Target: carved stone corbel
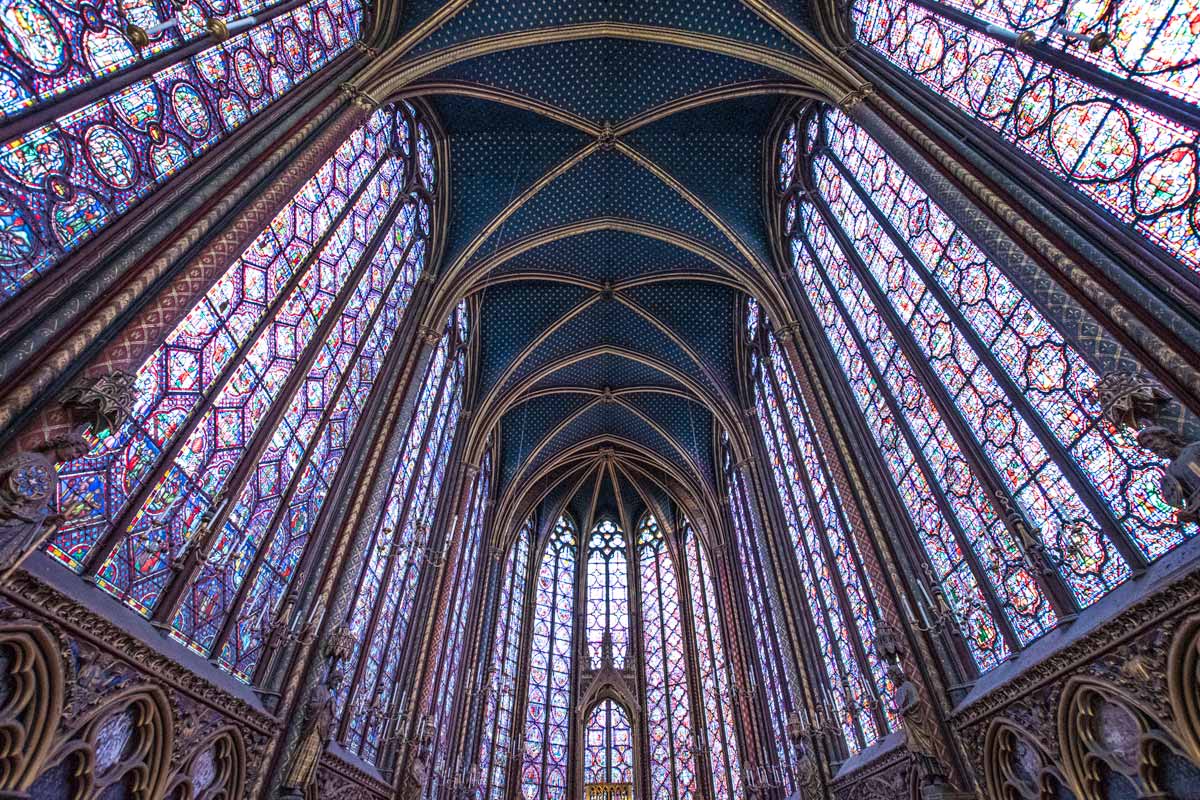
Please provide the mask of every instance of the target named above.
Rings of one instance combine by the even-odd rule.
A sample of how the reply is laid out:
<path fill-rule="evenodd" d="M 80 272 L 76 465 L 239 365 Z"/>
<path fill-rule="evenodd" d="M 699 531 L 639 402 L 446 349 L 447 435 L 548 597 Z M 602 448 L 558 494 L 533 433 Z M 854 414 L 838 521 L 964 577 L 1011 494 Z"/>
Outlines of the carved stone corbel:
<path fill-rule="evenodd" d="M 1191 441 L 1161 424 L 1162 413 L 1171 402 L 1171 397 L 1146 377 L 1131 372 L 1111 372 L 1102 377 L 1093 391 L 1105 419 L 1117 428 L 1133 431 L 1139 444 L 1168 462 L 1160 479 L 1160 487 L 1164 501 L 1178 510 L 1178 518 L 1182 522 L 1200 519 L 1200 442 Z"/>
<path fill-rule="evenodd" d="M 7 576 L 26 555 L 38 547 L 60 522 L 57 466 L 85 455 L 92 447 L 89 437 L 101 436 L 119 429 L 128 417 L 134 403 L 134 376 L 121 370 L 75 381 L 60 397 L 58 419 L 63 424 L 54 426 L 55 433 L 35 442 L 26 442 L 23 448 L 0 460 L 0 576 Z"/>

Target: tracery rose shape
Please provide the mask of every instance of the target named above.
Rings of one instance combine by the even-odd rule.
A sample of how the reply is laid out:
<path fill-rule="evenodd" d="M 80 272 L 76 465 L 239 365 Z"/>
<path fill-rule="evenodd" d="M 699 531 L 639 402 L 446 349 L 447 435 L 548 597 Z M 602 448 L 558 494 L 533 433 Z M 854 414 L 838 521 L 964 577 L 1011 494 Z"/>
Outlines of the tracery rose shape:
<path fill-rule="evenodd" d="M 1135 167 L 1139 158 L 1140 144 L 1133 128 L 1133 123 L 1128 113 L 1113 102 L 1102 100 L 1092 100 L 1068 105 L 1059 110 L 1051 120 L 1049 133 L 1051 145 L 1061 168 L 1072 177 L 1085 181 L 1098 181 L 1113 182 L 1126 177 Z"/>
<path fill-rule="evenodd" d="M 1143 163 L 1138 169 L 1133 179 L 1133 205 L 1136 212 L 1144 216 L 1153 216 L 1183 207 L 1194 199 L 1197 183 L 1197 154 L 1194 146 L 1180 145 L 1158 154 Z"/>

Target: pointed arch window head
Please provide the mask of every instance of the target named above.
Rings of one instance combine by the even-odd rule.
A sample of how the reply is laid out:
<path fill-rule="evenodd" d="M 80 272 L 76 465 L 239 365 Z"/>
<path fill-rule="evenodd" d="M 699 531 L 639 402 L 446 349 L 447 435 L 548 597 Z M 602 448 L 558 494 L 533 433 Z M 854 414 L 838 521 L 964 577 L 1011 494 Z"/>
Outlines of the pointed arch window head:
<path fill-rule="evenodd" d="M 839 110 L 811 106 L 784 126 L 779 152 L 779 215 L 814 324 L 825 333 L 927 556 L 927 589 L 941 594 L 951 606 L 977 665 L 984 671 L 1050 628 L 1060 613 L 1091 603 L 1132 575 L 1132 565 L 1159 557 L 1196 532 L 1195 523 L 1182 524 L 1157 487 L 1162 461 L 1101 419 L 1092 391 L 1099 377 L 1086 356 L 1061 334 L 1041 309 L 869 135 Z M 1054 571 L 1043 577 L 1037 547 L 1044 548 Z"/>
<path fill-rule="evenodd" d="M 206 34 L 207 5 L 192 1 L 173 6 L 175 14 L 165 20 L 151 3 L 70 4 L 39 0 L 11 2 L 0 23 L 0 121 L 10 121 L 33 110 L 49 112 L 51 121 L 38 123 L 45 113 L 32 116 L 29 128 L 0 148 L 0 306 L 6 303 L 202 155 L 350 47 L 359 37 L 364 12 L 360 0 L 311 0 L 287 10 L 270 9 L 280 4 L 244 0 L 230 4 L 229 28 L 237 33 L 224 42 L 213 42 L 194 56 L 180 57 L 180 47 Z M 118 78 L 112 91 L 92 102 L 76 102 L 81 92 L 141 64 L 153 71 L 133 82 Z M 137 48 L 125 37 L 127 23 L 153 32 L 146 47 Z"/>
<path fill-rule="evenodd" d="M 568 749 L 572 715 L 572 639 L 575 611 L 575 582 L 578 540 L 576 524 L 565 514 L 556 523 L 542 554 L 538 571 L 531 633 L 524 748 L 521 771 L 521 792 L 524 800 L 558 800 L 567 796 Z"/>
<path fill-rule="evenodd" d="M 1192 280 L 1200 279 L 1200 197 L 1197 180 L 1200 115 L 1200 44 L 1193 25 L 1199 10 L 1195 0 L 1179 2 L 1017 2 L 946 0 L 858 0 L 853 6 L 858 39 L 919 84 L 937 94 L 1121 224 L 1133 230 L 1182 263 Z"/>
<path fill-rule="evenodd" d="M 608 657 L 615 668 L 625 667 L 629 637 L 629 598 L 627 549 L 625 535 L 618 524 L 609 518 L 596 523 L 588 539 L 587 562 L 587 632 L 589 668 L 598 670 Z"/>
<path fill-rule="evenodd" d="M 611 699 L 604 699 L 595 705 L 588 716 L 585 728 L 584 757 L 584 784 L 613 783 L 633 784 L 633 736 L 629 715 L 621 704 Z"/>

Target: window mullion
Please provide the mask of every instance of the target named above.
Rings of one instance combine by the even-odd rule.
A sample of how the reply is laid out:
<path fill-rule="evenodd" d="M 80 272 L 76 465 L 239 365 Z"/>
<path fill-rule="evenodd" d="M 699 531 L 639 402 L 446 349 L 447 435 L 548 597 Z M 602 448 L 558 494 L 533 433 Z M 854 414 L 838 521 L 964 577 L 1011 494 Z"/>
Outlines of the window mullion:
<path fill-rule="evenodd" d="M 829 283 L 822 266 L 817 272 L 840 316 L 847 321 L 846 330 L 852 338 L 865 366 L 907 445 L 916 465 L 927 478 L 927 482 L 940 513 L 953 534 L 960 553 L 967 564 L 1009 649 L 1015 653 L 1024 647 L 996 592 L 994 584 L 984 569 L 972 541 L 963 528 L 948 497 L 944 493 L 940 480 L 930 464 L 922 446 L 911 429 L 907 418 L 870 355 L 859 333 L 849 321 L 850 317 L 840 298 Z M 821 261 L 806 238 L 800 236 L 799 240 L 814 264 L 821 265 Z M 922 553 L 926 552 L 925 546 L 919 544 Z M 945 576 L 938 576 L 937 581 L 942 581 Z"/>
<path fill-rule="evenodd" d="M 817 598 L 824 620 L 813 620 L 814 624 L 825 628 L 833 646 L 832 660 L 837 672 L 837 687 L 833 685 L 834 676 L 828 674 L 828 659 L 817 659 L 825 665 L 829 688 L 839 688 L 848 695 L 850 683 L 847 673 L 848 665 L 843 663 L 842 655 L 834 643 L 836 627 L 833 623 L 833 616 L 829 606 L 829 600 L 819 588 L 814 557 L 800 531 L 794 533 L 798 538 L 792 544 L 793 552 L 797 551 L 807 565 L 806 580 L 812 582 L 811 591 Z M 795 487 L 788 480 L 787 496 L 781 496 L 779 501 L 791 504 L 792 514 L 798 524 L 802 525 L 798 501 L 794 495 Z M 785 451 L 774 418 L 768 413 L 769 433 L 781 458 Z M 857 713 L 851 713 L 857 746 L 860 750 L 866 743 L 866 736 Z M 769 391 L 762 382 L 760 359 L 759 392 Z M 844 695 L 843 702 L 849 704 L 849 697 Z"/>
<path fill-rule="evenodd" d="M 799 448 L 783 412 L 777 418 L 768 414 L 772 424 L 773 434 L 781 455 L 785 452 L 784 447 L 789 449 L 799 470 L 799 481 L 809 512 L 809 519 L 813 526 L 820 551 L 814 552 L 801 531 L 797 531 L 798 541 L 794 544 L 805 552 L 816 593 L 824 609 L 829 633 L 834 638 L 838 628 L 828 598 L 820 591 L 817 566 L 818 558 L 829 572 L 835 595 L 834 599 L 840 612 L 860 677 L 871 673 L 871 667 L 863 649 L 854 615 L 847 599 L 838 566 L 833 558 L 821 529 L 824 525 Z M 759 390 L 772 393 L 781 409 L 785 408 L 769 359 L 760 358 Z M 840 678 L 847 705 L 851 702 L 852 681 L 849 672 L 850 665 L 839 660 L 841 671 Z M 862 739 L 860 746 L 868 744 L 866 732 L 861 725 L 860 714 L 868 709 L 855 708 L 853 714 Z M 864 689 L 872 695 L 878 706 L 878 697 L 873 681 L 863 678 Z M 768 375 L 769 385 L 763 385 L 763 372 Z M 789 481 L 789 489 L 795 493 L 795 488 Z M 797 501 L 793 499 L 793 508 L 797 507 Z M 886 725 L 878 730 L 886 731 Z"/>
<path fill-rule="evenodd" d="M 372 261 L 403 208 L 408 204 L 400 194 L 364 249 L 358 264 L 295 365 L 270 410 L 259 423 L 255 435 L 245 449 L 237 466 L 225 485 L 224 494 L 230 501 L 211 521 L 207 530 L 198 531 L 193 552 L 204 553 L 217 537 L 232 513 L 240 496 L 289 409 L 291 398 L 303 385 L 335 325 L 340 324 L 346 306 L 363 281 L 368 280 Z M 324 429 L 335 412 L 340 398 L 378 321 L 385 312 L 388 298 L 403 273 L 403 266 L 415 239 L 414 235 L 406 246 L 337 381 L 326 402 L 325 407 L 266 529 L 234 598 L 225 612 L 225 620 L 209 652 L 218 653 L 231 631 L 238 609 L 253 583 L 269 550 L 269 539 L 288 510 L 288 505 L 302 477 L 304 468 L 320 444 Z M 199 576 L 204 564 L 203 559 L 196 559 L 192 564 L 185 563 L 162 594 L 153 617 L 160 622 L 168 623 L 173 617 L 189 585 Z"/>
<path fill-rule="evenodd" d="M 976 331 L 891 222 L 874 203 L 854 175 L 832 152 L 825 155 L 833 163 L 911 267 L 922 278 L 924 287 L 933 294 L 941 307 L 954 322 L 958 331 L 966 338 L 976 355 L 988 369 L 1041 442 L 1048 450 L 1104 533 L 1135 571 L 1145 566 L 1146 560 L 1125 529 L 1114 519 L 1107 503 L 1096 494 L 1095 488 L 1080 468 L 1078 463 L 1033 407 L 1005 369 L 996 360 L 992 350 L 983 343 Z M 868 269 L 861 277 L 865 284 L 876 285 Z M 944 250 L 939 258 L 947 258 Z M 960 230 L 955 235 L 964 236 Z"/>
<path fill-rule="evenodd" d="M 443 401 L 447 380 L 453 369 L 452 357 L 447 353 L 434 402 L 423 432 L 416 462 L 405 490 L 401 513 L 393 530 L 386 562 L 377 590 L 370 617 L 362 638 L 357 645 L 357 661 L 354 672 L 349 682 L 337 737 L 340 742 L 344 740 L 352 714 L 350 709 L 365 669 L 366 661 L 363 654 L 373 637 L 378 624 L 382 605 L 380 598 L 386 590 L 398 556 L 395 537 L 403 530 L 408 518 L 412 494 L 416 485 L 420 480 L 420 469 L 428 450 L 428 441 Z M 384 508 L 375 524 L 376 532 L 372 540 L 372 547 L 378 547 L 378 542 L 386 512 Z M 357 587 L 362 587 L 362 577 L 370 563 L 370 551 L 365 556 Z M 347 623 L 352 615 L 359 599 L 357 592 L 354 600 L 348 605 Z M 415 410 L 405 437 L 407 439 L 419 418 L 419 414 Z M 402 456 L 398 456 L 394 468 L 399 469 Z M 437 362 L 431 360 L 430 367 Z"/>
<path fill-rule="evenodd" d="M 94 577 L 118 545 L 123 541 L 134 518 L 157 487 L 161 477 L 170 470 L 184 445 L 245 361 L 257 341 L 274 322 L 280 310 L 296 290 L 345 218 L 352 213 L 365 190 L 392 157 L 385 153 L 356 187 L 344 206 L 311 249 L 301 264 L 277 293 L 254 327 L 225 366 L 220 377 L 211 385 L 173 435 L 172 441 L 159 452 L 154 469 L 143 478 L 136 491 L 131 493 L 103 536 L 95 542 L 82 563 L 80 574 L 86 577 Z"/>
<path fill-rule="evenodd" d="M 881 690 L 875 683 L 882 678 L 874 670 L 865 648 L 861 627 L 849 600 L 845 585 L 846 581 L 825 533 L 832 526 L 827 522 L 813 489 L 809 466 L 803 458 L 795 428 L 799 423 L 810 427 L 806 419 L 795 421 L 788 418 L 789 414 L 781 414 L 780 421 L 799 470 L 804 492 L 814 520 L 821 522 L 814 530 L 822 558 L 833 579 L 835 594 L 843 615 L 851 646 L 857 659 L 865 688 L 873 697 L 874 702 L 871 709 L 859 709 L 860 713 L 871 714 L 881 735 L 890 728 L 882 712 Z M 771 382 L 770 388 L 783 409 L 782 394 L 773 358 L 768 355 L 760 359 Z M 865 592 L 869 592 L 869 583 L 860 571 L 859 580 Z M 837 499 L 831 496 L 831 501 L 837 507 Z M 848 537 L 848 528 L 843 527 L 843 533 Z M 832 493 L 832 485 L 825 488 Z M 877 609 L 872 610 L 878 618 Z M 817 469 L 823 468 L 819 463 Z"/>
<path fill-rule="evenodd" d="M 822 197 L 817 196 L 813 201 L 827 227 L 838 243 L 852 269 L 862 284 L 874 307 L 894 337 L 896 345 L 909 363 L 958 444 L 964 457 L 985 488 L 989 502 L 1015 542 L 1020 546 L 1022 535 L 1014 527 L 1017 523 L 1004 511 L 1005 507 L 1018 508 L 1016 500 L 1009 492 L 964 420 L 957 406 L 949 396 L 937 375 L 933 373 L 907 327 L 899 319 L 891 305 L 883 295 L 850 239 Z M 1075 596 L 1057 570 L 1031 568 L 1030 573 L 1042 587 L 1053 606 L 1060 623 L 1072 619 L 1080 609 Z"/>

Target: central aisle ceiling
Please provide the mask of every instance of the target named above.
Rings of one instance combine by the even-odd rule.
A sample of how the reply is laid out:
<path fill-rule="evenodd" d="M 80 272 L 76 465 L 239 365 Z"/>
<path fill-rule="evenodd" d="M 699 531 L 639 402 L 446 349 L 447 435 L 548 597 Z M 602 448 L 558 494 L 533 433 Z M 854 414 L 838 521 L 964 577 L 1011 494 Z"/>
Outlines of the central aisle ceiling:
<path fill-rule="evenodd" d="M 744 290 L 760 296 L 776 289 L 764 214 L 765 140 L 779 106 L 803 93 L 794 76 L 806 53 L 759 5 L 800 29 L 805 21 L 795 8 L 734 0 L 631 0 L 627 2 L 478 0 L 466 3 L 410 2 L 404 23 L 412 44 L 396 68 L 401 75 L 418 74 L 402 94 L 426 99 L 439 117 L 448 142 L 448 210 L 439 284 L 478 299 L 479 361 L 474 400 L 476 425 L 498 425 L 501 504 L 522 512 L 546 494 L 566 498 L 587 464 L 606 459 L 640 472 L 630 478 L 696 507 L 712 502 L 717 467 L 717 431 L 739 424 L 736 336 Z M 440 15 L 448 18 L 422 37 L 423 25 Z"/>

